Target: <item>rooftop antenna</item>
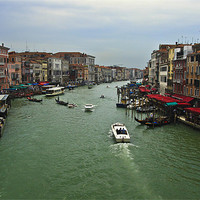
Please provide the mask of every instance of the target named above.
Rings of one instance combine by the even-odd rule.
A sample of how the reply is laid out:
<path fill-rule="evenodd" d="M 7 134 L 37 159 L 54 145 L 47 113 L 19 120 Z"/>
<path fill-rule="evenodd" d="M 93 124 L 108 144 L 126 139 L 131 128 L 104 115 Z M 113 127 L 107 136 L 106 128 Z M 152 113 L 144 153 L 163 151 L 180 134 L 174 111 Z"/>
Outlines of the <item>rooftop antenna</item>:
<path fill-rule="evenodd" d="M 28 47 L 27 40 L 26 41 L 26 51 L 28 51 Z"/>
<path fill-rule="evenodd" d="M 182 45 L 183 43 L 183 36 L 181 36 L 182 38 Z"/>

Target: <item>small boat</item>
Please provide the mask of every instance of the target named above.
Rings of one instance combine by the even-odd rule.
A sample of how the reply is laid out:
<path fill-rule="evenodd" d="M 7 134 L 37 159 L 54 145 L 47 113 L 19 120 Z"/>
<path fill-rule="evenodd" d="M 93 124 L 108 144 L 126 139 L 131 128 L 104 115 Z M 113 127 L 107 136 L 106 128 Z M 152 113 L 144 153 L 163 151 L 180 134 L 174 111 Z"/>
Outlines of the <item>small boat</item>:
<path fill-rule="evenodd" d="M 105 96 L 103 95 L 101 95 L 100 98 L 105 98 Z"/>
<path fill-rule="evenodd" d="M 0 139 L 3 135 L 3 131 L 5 124 L 5 118 L 1 117 L 0 118 Z"/>
<path fill-rule="evenodd" d="M 73 104 L 69 104 L 68 102 L 68 108 L 72 108 L 77 107 L 77 105 L 72 103 Z"/>
<path fill-rule="evenodd" d="M 42 99 L 38 99 L 29 97 L 26 98 L 30 101 L 37 102 L 42 102 Z"/>
<path fill-rule="evenodd" d="M 149 119 L 148 118 L 141 120 L 140 120 L 135 117 L 135 120 L 139 123 L 144 125 L 144 124 L 148 122 Z"/>
<path fill-rule="evenodd" d="M 91 104 L 87 104 L 83 107 L 85 107 L 85 111 L 92 111 L 92 110 L 94 107 L 95 106 Z"/>
<path fill-rule="evenodd" d="M 0 95 L 0 117 L 6 118 L 8 113 L 8 111 L 10 107 L 11 103 L 10 105 L 10 99 L 8 94 L 4 94 L 6 95 Z"/>
<path fill-rule="evenodd" d="M 59 98 L 54 100 L 57 102 L 55 103 L 66 106 L 68 105 L 68 102 L 60 101 Z"/>
<path fill-rule="evenodd" d="M 149 122 L 151 121 L 149 121 L 144 124 L 151 127 L 155 127 L 169 124 L 170 122 L 170 120 L 166 117 L 162 117 L 164 118 L 157 118 L 153 121 Z"/>
<path fill-rule="evenodd" d="M 129 104 L 120 103 L 116 103 L 116 107 L 121 108 L 127 108 L 127 107 Z"/>
<path fill-rule="evenodd" d="M 62 87 L 52 87 L 54 88 L 47 89 L 46 92 L 46 97 L 56 96 L 59 95 L 64 94 L 64 89 L 66 88 Z"/>
<path fill-rule="evenodd" d="M 88 89 L 92 89 L 93 85 L 88 85 Z"/>
<path fill-rule="evenodd" d="M 118 122 L 111 125 L 111 126 L 113 134 L 115 138 L 116 142 L 130 142 L 130 136 L 127 129 L 124 124 L 122 124 Z"/>
<path fill-rule="evenodd" d="M 145 108 L 141 107 L 137 107 L 136 110 L 138 112 L 152 112 L 156 110 L 158 110 L 152 106 L 151 106 L 147 108 L 143 107 Z"/>

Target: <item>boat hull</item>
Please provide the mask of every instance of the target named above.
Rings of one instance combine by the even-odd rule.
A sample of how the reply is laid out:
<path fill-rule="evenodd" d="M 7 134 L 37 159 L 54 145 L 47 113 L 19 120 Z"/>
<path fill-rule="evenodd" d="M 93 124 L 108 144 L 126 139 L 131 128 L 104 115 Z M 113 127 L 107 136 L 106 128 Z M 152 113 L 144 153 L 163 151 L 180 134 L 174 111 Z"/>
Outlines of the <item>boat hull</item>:
<path fill-rule="evenodd" d="M 127 108 L 128 104 L 116 103 L 116 107 L 121 108 Z"/>
<path fill-rule="evenodd" d="M 94 107 L 92 104 L 86 104 L 85 107 L 85 111 L 88 112 L 92 112 Z"/>
<path fill-rule="evenodd" d="M 54 96 L 63 95 L 64 93 L 64 91 L 60 92 L 56 92 L 51 94 L 46 94 L 46 97 L 50 97 Z"/>

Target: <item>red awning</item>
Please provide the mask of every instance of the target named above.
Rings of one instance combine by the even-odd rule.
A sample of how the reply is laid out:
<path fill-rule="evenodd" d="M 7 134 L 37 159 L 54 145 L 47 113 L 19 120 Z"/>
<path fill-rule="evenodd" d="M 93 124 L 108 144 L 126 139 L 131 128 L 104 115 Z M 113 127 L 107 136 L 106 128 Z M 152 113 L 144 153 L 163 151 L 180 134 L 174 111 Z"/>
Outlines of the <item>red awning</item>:
<path fill-rule="evenodd" d="M 157 91 L 157 88 L 151 88 L 152 91 Z"/>
<path fill-rule="evenodd" d="M 169 93 L 165 93 L 165 96 L 171 96 L 171 94 Z"/>
<path fill-rule="evenodd" d="M 181 102 L 177 104 L 179 105 L 177 106 L 191 106 L 191 104 L 183 102 Z"/>
<path fill-rule="evenodd" d="M 193 113 L 200 114 L 200 108 L 192 107 L 188 108 L 185 108 L 185 110 Z"/>
<path fill-rule="evenodd" d="M 152 95 L 147 95 L 148 98 L 152 98 L 157 100 L 158 101 L 163 102 L 161 103 L 165 103 L 178 102 L 176 103 L 182 102 L 182 101 L 175 99 L 171 97 L 167 97 L 162 95 L 156 94 L 150 94 Z"/>
<path fill-rule="evenodd" d="M 171 96 L 177 99 L 181 100 L 188 103 L 189 102 L 193 100 L 194 98 L 182 95 L 176 94 L 174 94 Z"/>
<path fill-rule="evenodd" d="M 149 85 L 144 86 L 147 88 L 152 87 Z"/>
<path fill-rule="evenodd" d="M 143 86 L 140 86 L 139 88 L 140 92 L 144 93 L 145 92 L 149 93 L 151 91 L 147 89 Z"/>

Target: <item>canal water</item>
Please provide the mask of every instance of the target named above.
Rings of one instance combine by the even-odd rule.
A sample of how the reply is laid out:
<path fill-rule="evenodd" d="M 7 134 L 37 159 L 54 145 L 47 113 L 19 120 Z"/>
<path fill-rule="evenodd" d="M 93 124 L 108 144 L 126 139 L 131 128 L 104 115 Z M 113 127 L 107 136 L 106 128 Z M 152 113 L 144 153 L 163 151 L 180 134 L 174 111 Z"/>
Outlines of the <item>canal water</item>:
<path fill-rule="evenodd" d="M 76 103 L 77 107 L 72 109 L 59 105 L 55 103 L 55 97 L 47 98 L 43 95 L 36 98 L 43 98 L 43 103 L 30 102 L 25 99 L 17 99 L 12 102 L 12 106 L 7 119 L 4 134 L 0 141 L 0 199 L 112 199 L 200 199 L 200 132 L 182 124 L 173 124 L 153 129 L 138 124 L 132 117 L 132 113 L 127 113 L 125 109 L 116 108 L 117 97 L 116 86 L 122 86 L 126 82 L 114 82 L 116 83 L 98 85 L 89 90 L 86 86 L 69 91 L 67 89 L 65 93 L 60 99 L 72 103 Z M 131 144 L 116 144 L 111 133 L 111 124 L 116 122 L 125 123 L 131 136 Z M 84 112 L 84 104 L 88 103 L 94 104 L 96 109 L 92 112 Z M 102 94 L 106 95 L 104 99 L 99 98 Z"/>

